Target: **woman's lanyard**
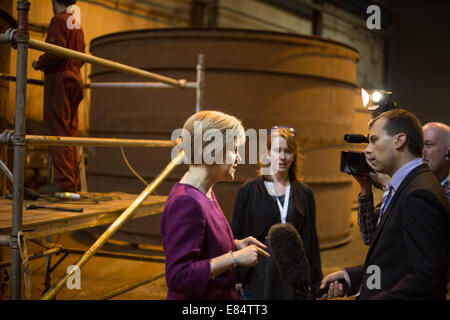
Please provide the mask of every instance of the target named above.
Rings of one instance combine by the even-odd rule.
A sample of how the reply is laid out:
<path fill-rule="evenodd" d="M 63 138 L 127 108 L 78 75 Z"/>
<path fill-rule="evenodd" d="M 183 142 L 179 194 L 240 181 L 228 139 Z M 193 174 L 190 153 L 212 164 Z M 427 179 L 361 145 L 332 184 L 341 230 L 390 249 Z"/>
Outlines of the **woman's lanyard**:
<path fill-rule="evenodd" d="M 287 212 L 289 203 L 290 185 L 289 183 L 286 187 L 283 207 L 280 202 L 280 201 L 277 196 L 274 186 L 272 181 L 268 181 L 268 185 L 271 190 L 275 195 L 280 212 L 281 223 L 286 223 Z"/>

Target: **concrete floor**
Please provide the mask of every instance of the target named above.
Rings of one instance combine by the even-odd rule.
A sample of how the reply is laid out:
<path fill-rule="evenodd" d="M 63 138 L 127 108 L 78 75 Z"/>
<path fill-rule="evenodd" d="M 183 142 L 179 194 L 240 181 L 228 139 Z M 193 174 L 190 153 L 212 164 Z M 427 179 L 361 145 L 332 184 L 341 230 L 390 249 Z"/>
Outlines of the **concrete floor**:
<path fill-rule="evenodd" d="M 65 285 L 55 297 L 59 300 L 95 300 L 119 286 L 127 284 L 153 274 L 164 272 L 164 264 L 148 262 L 101 257 L 94 257 L 81 269 L 80 276 L 81 288 L 69 290 Z M 149 300 L 165 299 L 167 290 L 164 277 L 153 282 L 111 299 L 134 300 Z M 52 236 L 52 242 L 60 243 L 63 247 L 86 249 L 96 240 L 88 231 L 78 231 Z M 31 277 L 32 281 L 31 299 L 40 299 L 45 287 L 45 279 L 46 261 L 44 257 L 30 262 Z M 140 249 L 130 244 L 123 244 L 113 240 L 104 245 L 100 250 L 148 255 L 157 255 L 158 253 Z M 53 284 L 66 273 L 67 267 L 75 263 L 80 256 L 76 254 L 69 254 L 57 267 L 51 274 L 51 283 Z M 41 247 L 27 240 L 27 249 L 29 255 L 42 249 Z M 52 266 L 58 261 L 62 255 L 52 255 Z M 9 251 L 4 250 L 3 255 L 5 260 L 9 258 Z M 9 299 L 9 287 L 7 289 L 3 299 Z"/>
<path fill-rule="evenodd" d="M 106 293 L 117 287 L 153 274 L 164 272 L 164 264 L 102 257 L 93 257 L 81 270 L 81 288 L 69 290 L 66 286 L 57 295 L 58 300 L 98 299 Z M 353 227 L 351 233 L 351 239 L 347 244 L 321 252 L 322 266 L 324 275 L 338 270 L 342 267 L 355 265 L 363 263 L 369 246 L 364 245 L 360 237 L 356 221 L 356 211 L 352 211 Z M 112 298 L 120 300 L 154 300 L 165 299 L 167 291 L 164 277 Z M 66 247 L 87 249 L 96 239 L 85 231 L 79 231 L 53 236 L 52 240 Z M 45 259 L 41 258 L 30 262 L 32 283 L 32 299 L 39 299 L 44 289 L 45 277 Z M 130 253 L 156 255 L 151 250 L 112 240 L 101 249 L 126 252 Z M 52 281 L 53 285 L 65 272 L 68 266 L 75 263 L 79 255 L 70 254 L 52 273 Z M 28 241 L 27 246 L 29 254 L 39 251 L 40 247 Z M 4 260 L 9 259 L 9 250 L 4 249 L 3 254 Z M 60 256 L 52 256 L 52 264 L 56 263 Z M 7 288 L 4 299 L 9 299 L 9 288 Z"/>

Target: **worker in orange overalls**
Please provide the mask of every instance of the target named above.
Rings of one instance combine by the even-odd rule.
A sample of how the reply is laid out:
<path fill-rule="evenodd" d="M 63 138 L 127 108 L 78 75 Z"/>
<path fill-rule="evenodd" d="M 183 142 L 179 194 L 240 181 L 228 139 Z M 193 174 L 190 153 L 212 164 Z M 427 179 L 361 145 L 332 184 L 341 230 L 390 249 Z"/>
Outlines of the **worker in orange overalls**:
<path fill-rule="evenodd" d="M 60 136 L 77 136 L 78 130 L 78 107 L 83 97 L 83 83 L 80 70 L 83 63 L 79 61 L 45 53 L 32 63 L 34 69 L 41 70 L 45 73 L 44 88 L 44 123 L 49 135 Z M 85 47 L 84 36 L 80 21 L 76 20 L 77 15 L 72 13 L 72 9 L 80 9 L 74 5 L 77 0 L 52 0 L 54 16 L 51 20 L 48 30 L 46 42 L 77 51 L 84 52 Z M 54 167 L 54 183 L 43 187 L 37 190 L 41 193 L 47 194 L 64 191 L 77 192 L 79 183 L 77 148 L 73 146 L 53 147 L 49 148 Z"/>

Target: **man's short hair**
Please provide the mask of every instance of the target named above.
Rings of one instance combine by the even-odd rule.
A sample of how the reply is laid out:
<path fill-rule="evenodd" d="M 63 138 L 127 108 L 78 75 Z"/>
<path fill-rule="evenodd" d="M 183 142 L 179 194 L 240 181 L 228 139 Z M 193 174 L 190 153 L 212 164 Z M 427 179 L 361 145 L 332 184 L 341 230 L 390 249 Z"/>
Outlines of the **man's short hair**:
<path fill-rule="evenodd" d="M 68 6 L 76 4 L 76 0 L 57 0 L 55 1 L 66 6 Z"/>
<path fill-rule="evenodd" d="M 383 113 L 370 121 L 369 128 L 370 129 L 376 121 L 382 118 L 386 118 L 384 129 L 390 137 L 403 132 L 407 138 L 406 142 L 407 148 L 412 155 L 417 157 L 421 157 L 423 153 L 424 139 L 423 131 L 420 122 L 414 114 L 403 109 L 395 109 Z"/>

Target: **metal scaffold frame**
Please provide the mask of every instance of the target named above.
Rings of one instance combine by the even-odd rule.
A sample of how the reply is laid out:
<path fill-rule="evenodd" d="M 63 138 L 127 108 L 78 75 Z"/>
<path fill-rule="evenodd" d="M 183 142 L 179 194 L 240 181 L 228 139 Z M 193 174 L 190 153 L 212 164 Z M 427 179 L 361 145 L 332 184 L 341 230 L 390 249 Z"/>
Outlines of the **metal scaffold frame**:
<path fill-rule="evenodd" d="M 17 0 L 18 20 L 18 30 L 10 29 L 0 35 L 0 42 L 15 44 L 17 48 L 17 77 L 0 74 L 0 78 L 16 82 L 14 131 L 8 130 L 2 133 L 0 137 L 0 143 L 8 144 L 14 147 L 13 175 L 2 162 L 0 167 L 13 183 L 12 223 L 10 236 L 0 235 L 0 245 L 11 247 L 11 261 L 3 264 L 11 266 L 10 284 L 11 288 L 11 299 L 21 299 L 22 255 L 21 247 L 25 238 L 22 231 L 25 163 L 24 162 L 26 145 L 68 145 L 91 146 L 173 147 L 177 142 L 166 140 L 119 139 L 37 136 L 26 135 L 25 126 L 26 93 L 27 83 L 40 85 L 44 84 L 38 80 L 27 79 L 28 48 L 34 49 L 104 67 L 117 71 L 139 76 L 160 82 L 118 83 L 92 83 L 85 86 L 89 88 L 181 88 L 196 88 L 196 112 L 200 111 L 203 104 L 204 76 L 203 55 L 199 55 L 196 68 L 197 82 L 188 82 L 184 79 L 174 79 L 98 57 L 64 48 L 29 38 L 28 27 L 28 15 L 30 8 L 30 3 L 26 0 Z M 81 269 L 94 254 L 107 254 L 99 250 L 106 242 L 133 214 L 142 203 L 160 184 L 176 166 L 182 162 L 185 152 L 181 151 L 123 212 L 81 257 L 73 264 Z M 68 279 L 77 269 L 73 267 L 71 272 L 67 273 L 42 295 L 42 300 L 53 299 Z M 111 297 L 154 280 L 163 275 L 157 274 L 131 283 L 103 296 L 103 298 Z M 57 247 L 47 247 L 43 253 L 36 254 L 29 257 L 34 259 L 59 252 L 72 253 L 76 251 Z"/>

